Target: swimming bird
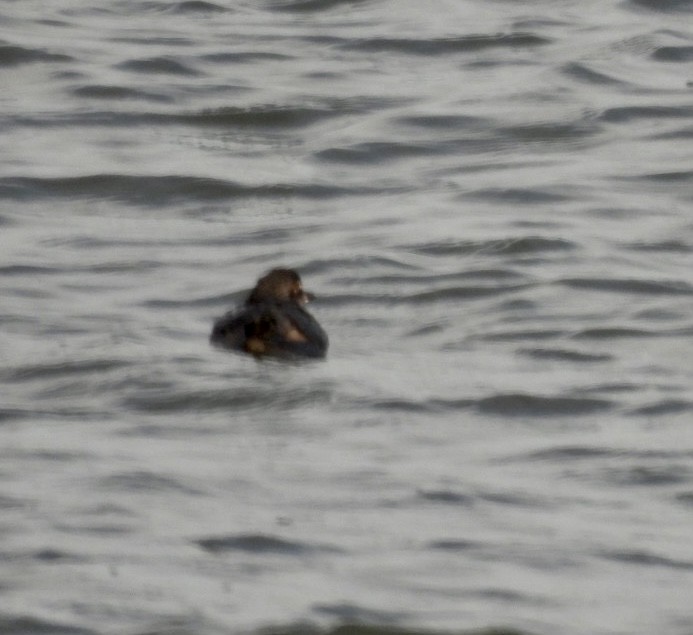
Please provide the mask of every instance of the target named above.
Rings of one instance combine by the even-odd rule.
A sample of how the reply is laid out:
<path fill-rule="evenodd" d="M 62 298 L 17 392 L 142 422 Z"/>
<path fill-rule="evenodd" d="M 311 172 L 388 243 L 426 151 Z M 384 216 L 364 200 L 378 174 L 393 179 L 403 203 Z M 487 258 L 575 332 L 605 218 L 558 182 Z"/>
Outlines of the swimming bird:
<path fill-rule="evenodd" d="M 328 346 L 328 337 L 317 321 L 304 307 L 315 296 L 304 291 L 299 274 L 295 270 L 276 267 L 260 278 L 240 309 L 228 312 L 214 323 L 210 339 L 213 344 L 233 350 L 249 353 L 258 357 L 268 356 L 287 358 L 305 357 L 320 358 L 325 357 Z"/>

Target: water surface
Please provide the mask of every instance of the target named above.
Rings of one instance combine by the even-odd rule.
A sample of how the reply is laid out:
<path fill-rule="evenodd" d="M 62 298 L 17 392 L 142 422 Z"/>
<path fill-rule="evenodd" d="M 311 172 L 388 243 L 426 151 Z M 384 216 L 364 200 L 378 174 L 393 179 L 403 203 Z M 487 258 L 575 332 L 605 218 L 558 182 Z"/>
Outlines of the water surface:
<path fill-rule="evenodd" d="M 324 633 L 351 635 L 486 631 L 543 635 L 691 633 L 693 479 L 692 387 L 693 193 L 693 7 L 688 0 L 596 2 L 266 0 L 251 2 L 21 1 L 0 7 L 0 113 L 4 141 L 0 167 L 1 400 L 0 405 L 0 631 L 15 633 Z M 207 342 L 212 321 L 240 300 L 261 273 L 278 264 L 296 267 L 318 299 L 311 310 L 331 336 L 330 354 L 323 363 L 259 362 L 214 349 Z"/>

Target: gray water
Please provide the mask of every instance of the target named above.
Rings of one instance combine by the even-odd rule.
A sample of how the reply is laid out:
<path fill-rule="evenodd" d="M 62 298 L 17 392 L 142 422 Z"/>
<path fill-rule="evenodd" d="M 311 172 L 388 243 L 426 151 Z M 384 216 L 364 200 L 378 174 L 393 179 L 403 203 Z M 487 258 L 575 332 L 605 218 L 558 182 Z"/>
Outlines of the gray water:
<path fill-rule="evenodd" d="M 18 0 L 0 4 L 0 246 L 0 388 L 0 633 L 142 634 L 464 632 L 491 629 L 535 635 L 693 633 L 693 369 L 693 4 L 688 0 L 561 1 L 345 0 L 164 1 Z M 318 298 L 311 310 L 332 338 L 326 362 L 262 362 L 209 347 L 211 322 L 239 301 L 262 272 L 279 265 L 295 267 Z"/>

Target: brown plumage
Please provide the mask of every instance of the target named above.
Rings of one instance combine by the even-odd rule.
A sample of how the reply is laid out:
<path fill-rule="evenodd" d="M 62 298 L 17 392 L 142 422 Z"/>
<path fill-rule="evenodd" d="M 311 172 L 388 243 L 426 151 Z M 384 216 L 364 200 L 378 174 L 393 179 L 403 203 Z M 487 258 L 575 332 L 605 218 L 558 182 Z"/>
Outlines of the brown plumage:
<path fill-rule="evenodd" d="M 213 343 L 222 347 L 245 352 L 258 356 L 293 357 L 325 357 L 328 345 L 327 335 L 309 312 L 302 307 L 314 297 L 304 291 L 300 277 L 294 270 L 277 267 L 259 279 L 240 310 L 230 312 L 215 322 L 210 339 Z"/>

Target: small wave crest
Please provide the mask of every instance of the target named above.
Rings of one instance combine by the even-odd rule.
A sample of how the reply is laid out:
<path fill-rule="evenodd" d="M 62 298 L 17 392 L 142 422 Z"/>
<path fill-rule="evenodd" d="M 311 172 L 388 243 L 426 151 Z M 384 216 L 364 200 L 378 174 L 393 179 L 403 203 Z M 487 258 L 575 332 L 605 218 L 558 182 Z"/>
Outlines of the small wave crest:
<path fill-rule="evenodd" d="M 35 200 L 60 198 L 77 199 L 113 200 L 126 203 L 157 207 L 180 201 L 218 201 L 248 197 L 271 198 L 293 197 L 322 199 L 348 194 L 350 190 L 334 185 L 304 184 L 285 184 L 245 185 L 227 180 L 178 175 L 150 176 L 115 174 L 95 174 L 85 176 L 54 178 L 20 177 L 8 177 L 0 179 L 0 197 L 15 200 Z"/>
<path fill-rule="evenodd" d="M 435 414 L 441 412 L 474 409 L 483 414 L 511 417 L 543 416 L 581 416 L 610 410 L 616 405 L 609 400 L 587 397 L 559 396 L 545 396 L 521 393 L 509 393 L 492 395 L 476 399 L 452 399 L 434 398 L 426 400 L 392 399 L 384 399 L 372 402 L 371 406 L 380 410 Z"/>
<path fill-rule="evenodd" d="M 62 54 L 53 53 L 40 49 L 36 49 L 6 44 L 0 46 L 0 67 L 10 67 L 28 63 L 45 62 L 68 62 L 74 60 L 70 56 Z"/>
<path fill-rule="evenodd" d="M 97 631 L 81 627 L 74 624 L 69 624 L 55 620 L 50 621 L 29 617 L 20 617 L 0 616 L 0 633 L 4 633 L 18 635 L 35 635 L 39 634 L 62 635 L 97 635 Z"/>
<path fill-rule="evenodd" d="M 476 52 L 490 48 L 505 48 L 534 47 L 548 44 L 551 40 L 547 38 L 527 33 L 507 33 L 509 34 L 475 35 L 462 37 L 422 39 L 406 38 L 368 38 L 345 41 L 342 45 L 342 49 L 375 52 L 392 52 L 413 55 L 429 56 L 446 55 L 454 53 Z"/>
<path fill-rule="evenodd" d="M 318 552 L 339 552 L 340 550 L 334 547 L 319 544 L 290 540 L 267 534 L 254 534 L 233 534 L 225 536 L 217 536 L 198 539 L 194 541 L 206 551 L 216 554 L 231 551 L 239 551 L 254 554 L 264 554 L 273 553 L 287 555 L 305 555 Z"/>

